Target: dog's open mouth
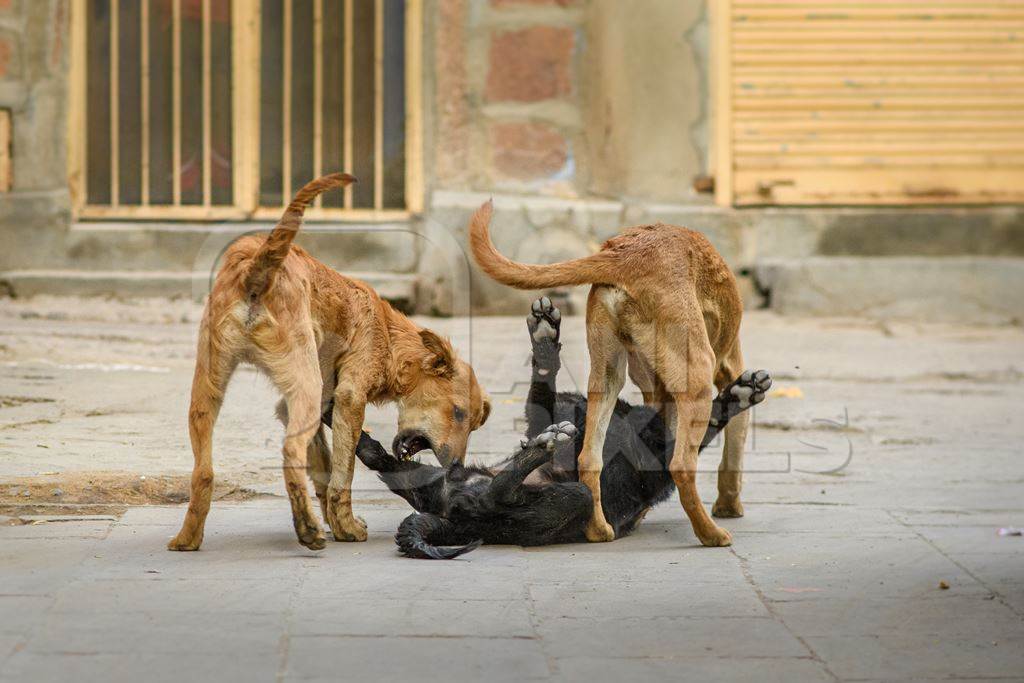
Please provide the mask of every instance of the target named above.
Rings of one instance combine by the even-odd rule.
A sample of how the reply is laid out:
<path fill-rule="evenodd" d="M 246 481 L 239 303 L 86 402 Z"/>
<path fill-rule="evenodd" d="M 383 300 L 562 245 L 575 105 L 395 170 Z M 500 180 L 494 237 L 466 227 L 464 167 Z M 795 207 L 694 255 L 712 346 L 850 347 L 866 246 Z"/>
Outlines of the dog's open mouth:
<path fill-rule="evenodd" d="M 404 460 L 410 459 L 416 454 L 424 450 L 434 450 L 433 445 L 429 439 L 423 435 L 417 434 L 403 439 L 397 444 L 394 450 L 397 457 Z"/>

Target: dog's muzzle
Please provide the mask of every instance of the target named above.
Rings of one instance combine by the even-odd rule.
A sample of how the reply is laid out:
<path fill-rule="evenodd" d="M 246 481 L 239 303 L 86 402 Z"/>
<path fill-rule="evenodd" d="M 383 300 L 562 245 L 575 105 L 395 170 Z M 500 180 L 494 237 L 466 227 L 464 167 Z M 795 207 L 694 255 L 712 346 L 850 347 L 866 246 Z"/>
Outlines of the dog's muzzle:
<path fill-rule="evenodd" d="M 393 444 L 393 451 L 396 457 L 404 460 L 410 458 L 418 452 L 422 450 L 432 450 L 432 444 L 429 438 L 422 432 L 415 430 L 404 430 L 395 437 Z"/>
<path fill-rule="evenodd" d="M 452 461 L 448 448 L 444 446 L 439 447 L 423 432 L 416 430 L 403 430 L 394 438 L 392 450 L 395 456 L 400 459 L 407 460 L 411 458 L 417 453 L 424 450 L 429 450 L 433 452 L 438 462 L 444 467 L 448 467 Z"/>

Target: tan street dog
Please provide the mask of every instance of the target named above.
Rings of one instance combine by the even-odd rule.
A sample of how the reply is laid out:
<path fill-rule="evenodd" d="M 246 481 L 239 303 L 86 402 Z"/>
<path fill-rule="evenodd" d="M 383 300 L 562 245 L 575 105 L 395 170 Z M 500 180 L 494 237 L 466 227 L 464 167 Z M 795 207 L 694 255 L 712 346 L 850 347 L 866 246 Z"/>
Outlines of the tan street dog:
<path fill-rule="evenodd" d="M 212 431 L 230 377 L 238 362 L 250 362 L 267 374 L 284 397 L 279 413 L 286 421 L 283 469 L 299 543 L 314 550 L 325 547 L 325 536 L 314 514 L 305 479 L 307 459 L 324 517 L 336 540 L 365 541 L 366 525 L 351 513 L 351 488 L 355 447 L 360 437 L 366 403 L 397 402 L 400 416 L 394 450 L 405 455 L 430 447 L 443 464 L 464 458 L 470 432 L 484 423 L 491 407 L 470 366 L 458 359 L 448 341 L 418 326 L 381 299 L 368 285 L 337 273 L 292 244 L 306 207 L 322 191 L 349 185 L 355 179 L 347 174 L 332 174 L 309 183 L 298 192 L 269 237 L 244 237 L 227 250 L 206 306 L 200 329 L 189 416 L 189 431 L 195 460 L 189 506 L 182 528 L 168 546 L 172 550 L 195 550 L 200 547 L 213 486 Z M 333 449 L 329 453 L 321 427 L 322 412 L 332 401 Z"/>
<path fill-rule="evenodd" d="M 732 537 L 708 516 L 699 498 L 695 482 L 698 449 L 709 421 L 713 383 L 720 391 L 740 375 L 744 367 L 738 337 L 742 306 L 734 276 L 711 244 L 698 232 L 661 224 L 629 228 L 605 242 L 600 251 L 592 256 L 550 265 L 527 265 L 511 261 L 496 251 L 488 231 L 493 207 L 489 201 L 474 214 L 470 230 L 471 246 L 476 261 L 485 272 L 499 282 L 520 289 L 540 289 L 569 285 L 592 284 L 587 305 L 587 338 L 591 364 L 584 443 L 579 458 L 580 480 L 591 490 L 594 500 L 593 514 L 586 532 L 589 541 L 611 541 L 614 535 L 602 512 L 599 483 L 605 434 L 627 373 L 642 391 L 645 403 L 659 408 L 676 438 L 670 468 L 684 509 L 700 542 L 709 546 L 729 546 Z M 743 449 L 749 418 L 746 412 L 727 424 L 724 454 L 719 470 L 718 497 L 712 512 L 718 517 L 738 517 L 744 513 L 739 499 Z"/>

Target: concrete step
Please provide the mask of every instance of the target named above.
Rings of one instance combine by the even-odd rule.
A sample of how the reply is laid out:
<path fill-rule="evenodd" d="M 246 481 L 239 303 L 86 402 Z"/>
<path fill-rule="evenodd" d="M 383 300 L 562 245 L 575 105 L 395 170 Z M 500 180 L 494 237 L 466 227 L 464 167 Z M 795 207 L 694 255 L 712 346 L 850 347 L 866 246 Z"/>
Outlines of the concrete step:
<path fill-rule="evenodd" d="M 770 308 L 784 314 L 802 315 L 855 316 L 989 324 L 1021 323 L 1024 316 L 1024 259 L 995 257 L 833 257 L 818 256 L 798 259 L 761 260 L 751 272 L 758 287 L 765 294 Z"/>
<path fill-rule="evenodd" d="M 171 271 L 83 270 L 38 269 L 0 272 L 0 291 L 14 297 L 27 297 L 40 294 L 86 296 L 147 297 L 188 297 L 200 301 L 209 291 L 212 277 L 206 272 Z M 379 272 L 345 272 L 349 276 L 364 281 L 372 287 L 384 298 L 404 310 L 410 308 L 415 301 L 417 278 L 416 274 Z"/>
<path fill-rule="evenodd" d="M 202 224 L 177 223 L 85 222 L 74 224 L 64 236 L 64 254 L 57 254 L 50 250 L 39 254 L 35 262 L 19 263 L 18 268 L 63 268 L 92 271 L 205 271 L 235 239 L 247 234 L 265 234 L 274 227 L 272 223 L 240 223 Z M 342 272 L 356 271 L 415 272 L 421 239 L 408 222 L 390 224 L 339 224 L 311 223 L 304 225 L 296 241 L 326 264 Z"/>

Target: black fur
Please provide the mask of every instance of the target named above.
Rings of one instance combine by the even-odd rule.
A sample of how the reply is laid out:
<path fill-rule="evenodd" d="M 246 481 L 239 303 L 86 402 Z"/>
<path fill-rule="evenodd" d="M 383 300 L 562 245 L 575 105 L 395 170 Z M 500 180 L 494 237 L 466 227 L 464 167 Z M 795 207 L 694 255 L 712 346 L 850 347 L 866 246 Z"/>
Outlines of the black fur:
<path fill-rule="evenodd" d="M 577 480 L 576 458 L 583 444 L 587 399 L 578 393 L 557 392 L 555 382 L 560 365 L 560 314 L 546 298 L 536 301 L 528 323 L 533 349 L 533 376 L 527 404 L 527 435 L 520 450 L 504 463 L 488 468 L 454 464 L 447 469 L 395 458 L 367 434 L 362 434 L 355 453 L 365 465 L 378 472 L 384 483 L 418 510 L 403 521 L 395 538 L 401 552 L 413 558 L 448 559 L 470 551 L 481 543 L 529 546 L 582 541 L 593 502 L 589 490 Z M 619 399 L 606 436 L 601 484 L 603 510 L 617 537 L 630 534 L 649 509 L 668 498 L 675 488 L 668 466 L 674 444 L 661 416 L 649 406 L 633 406 Z M 771 382 L 766 372 L 746 373 L 719 394 L 713 402 L 711 419 L 700 449 L 710 444 L 731 418 L 762 399 Z"/>

